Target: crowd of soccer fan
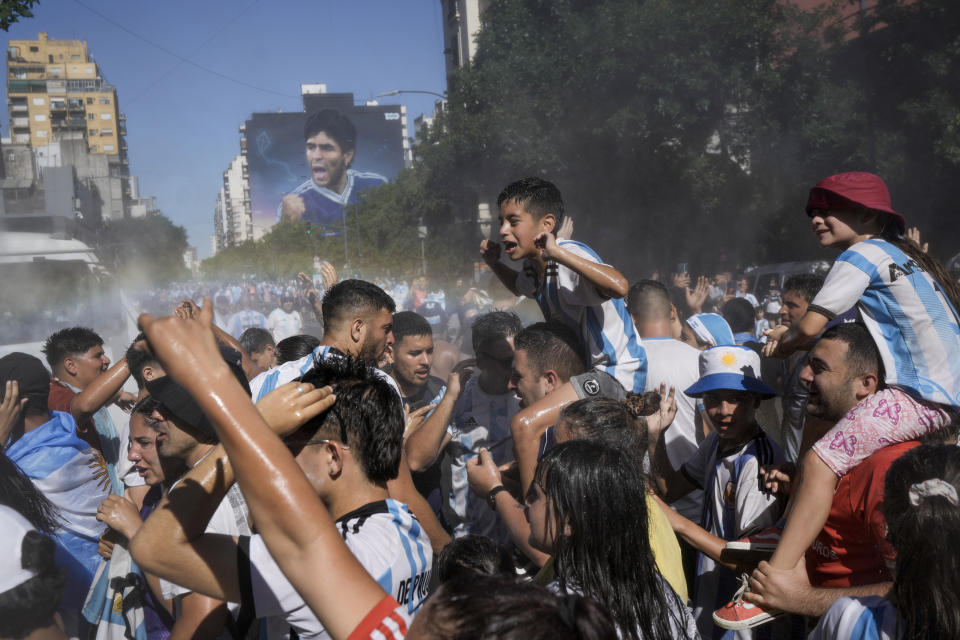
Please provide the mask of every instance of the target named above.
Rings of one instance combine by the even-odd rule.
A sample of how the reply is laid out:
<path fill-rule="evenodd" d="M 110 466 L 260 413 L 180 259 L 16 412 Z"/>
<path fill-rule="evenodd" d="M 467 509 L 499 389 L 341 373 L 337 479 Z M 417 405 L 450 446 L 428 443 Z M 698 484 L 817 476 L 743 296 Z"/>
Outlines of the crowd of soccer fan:
<path fill-rule="evenodd" d="M 140 315 L 141 333 L 118 362 L 110 363 L 97 332 L 80 326 L 57 331 L 43 345 L 47 363 L 22 352 L 0 357 L 0 639 L 368 638 L 852 638 L 960 638 L 960 557 L 953 539 L 960 530 L 960 451 L 955 444 L 960 396 L 960 286 L 922 249 L 877 175 L 851 171 L 828 177 L 813 186 L 805 209 L 820 246 L 841 250 L 827 275 L 795 275 L 754 296 L 745 283 L 680 274 L 668 286 L 653 278 L 632 283 L 571 234 L 558 188 L 538 177 L 516 181 L 501 192 L 499 239 L 482 241 L 480 255 L 508 292 L 503 301 L 476 289 L 459 291 L 453 312 L 419 280 L 404 312 L 377 283 L 338 278 L 330 264 L 296 284 L 226 286 L 212 298 L 171 300 L 169 312 Z M 278 305 L 269 318 L 240 317 L 244 299 L 264 301 Z M 315 317 L 323 335 L 305 335 L 297 305 Z"/>

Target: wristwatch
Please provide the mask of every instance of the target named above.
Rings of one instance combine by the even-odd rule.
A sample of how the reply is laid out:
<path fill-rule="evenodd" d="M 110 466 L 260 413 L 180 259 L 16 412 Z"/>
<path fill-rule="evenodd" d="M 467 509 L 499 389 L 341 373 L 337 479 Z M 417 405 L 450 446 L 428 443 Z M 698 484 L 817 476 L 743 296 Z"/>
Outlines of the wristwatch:
<path fill-rule="evenodd" d="M 487 497 L 488 504 L 492 510 L 496 511 L 496 506 L 495 499 L 496 495 L 501 492 L 507 490 L 506 487 L 502 485 L 498 485 L 490 490 Z"/>

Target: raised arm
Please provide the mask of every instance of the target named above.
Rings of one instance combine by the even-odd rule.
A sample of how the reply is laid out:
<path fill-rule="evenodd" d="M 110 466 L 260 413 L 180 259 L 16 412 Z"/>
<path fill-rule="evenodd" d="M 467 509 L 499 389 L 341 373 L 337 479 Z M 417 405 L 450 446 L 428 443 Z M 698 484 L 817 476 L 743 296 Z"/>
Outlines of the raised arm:
<path fill-rule="evenodd" d="M 480 248 L 481 257 L 507 289 L 514 295 L 520 295 L 517 289 L 517 282 L 518 272 L 513 270 L 505 264 L 499 261 L 501 250 L 499 243 L 486 239 L 481 242 Z"/>
<path fill-rule="evenodd" d="M 411 471 L 421 471 L 427 469 L 437 458 L 440 452 L 449 442 L 451 438 L 447 431 L 456 403 L 472 374 L 476 361 L 471 359 L 458 363 L 448 376 L 446 392 L 430 416 L 411 432 L 403 445 Z"/>
<path fill-rule="evenodd" d="M 206 301 L 198 319 L 155 318 L 145 314 L 140 317 L 140 324 L 164 369 L 191 393 L 214 425 L 232 463 L 239 483 L 266 545 L 284 573 L 333 638 L 346 638 L 387 595 L 366 572 L 343 542 L 328 512 L 295 462 L 289 450 L 265 422 L 221 358 L 212 333 L 212 304 Z M 330 580 L 316 580 L 320 571 Z M 331 405 L 336 397 L 331 394 L 328 399 Z"/>
<path fill-rule="evenodd" d="M 545 259 L 549 259 L 563 265 L 576 272 L 594 286 L 601 295 L 607 298 L 622 298 L 626 296 L 629 290 L 629 282 L 617 269 L 609 265 L 594 262 L 564 249 L 558 245 L 553 234 L 542 232 L 535 239 L 535 245 L 541 249 L 541 254 Z"/>
<path fill-rule="evenodd" d="M 70 405 L 70 412 L 76 421 L 84 419 L 112 401 L 121 390 L 130 373 L 125 357 L 122 357 L 119 361 L 99 376 L 90 384 L 73 398 Z"/>
<path fill-rule="evenodd" d="M 533 480 L 537 462 L 540 440 L 546 429 L 556 423 L 564 406 L 578 399 L 576 391 L 569 382 L 561 385 L 558 389 L 516 414 L 511 421 L 511 431 L 514 447 L 514 453 L 520 477 L 521 490 L 524 494 L 529 488 Z"/>
<path fill-rule="evenodd" d="M 800 349 L 823 332 L 830 319 L 812 308 L 796 323 L 788 327 L 780 327 L 765 331 L 768 341 L 763 349 L 763 356 L 770 357 L 785 358 Z"/>

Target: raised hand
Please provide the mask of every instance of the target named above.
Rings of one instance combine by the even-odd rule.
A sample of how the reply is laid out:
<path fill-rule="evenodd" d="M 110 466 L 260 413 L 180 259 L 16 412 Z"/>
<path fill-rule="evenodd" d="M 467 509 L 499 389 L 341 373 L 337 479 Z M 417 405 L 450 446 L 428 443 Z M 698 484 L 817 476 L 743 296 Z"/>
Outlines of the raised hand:
<path fill-rule="evenodd" d="M 766 336 L 768 341 L 763 347 L 762 354 L 765 357 L 776 357 L 780 358 L 784 357 L 778 351 L 780 341 L 790 328 L 784 326 L 780 326 L 775 328 L 769 329 L 764 331 L 764 336 Z"/>
<path fill-rule="evenodd" d="M 141 314 L 138 319 L 138 325 L 145 334 L 151 350 L 158 359 L 167 373 L 186 387 L 191 383 L 200 383 L 211 379 L 211 376 L 233 376 L 221 355 L 212 330 L 213 306 L 210 298 L 205 298 L 203 307 L 195 314 L 180 319 L 172 316 L 156 318 L 150 314 Z"/>
<path fill-rule="evenodd" d="M 305 212 L 305 202 L 301 196 L 293 194 L 288 194 L 283 197 L 281 203 L 281 216 L 285 219 L 293 221 L 299 221 Z"/>
<path fill-rule="evenodd" d="M 919 228 L 914 226 L 907 229 L 905 236 L 906 236 L 907 240 L 911 241 L 925 253 L 928 253 L 929 243 L 921 242 L 921 234 Z"/>
<path fill-rule="evenodd" d="M 282 437 L 295 431 L 311 419 L 319 415 L 331 407 L 336 402 L 336 397 L 329 386 L 318 388 L 309 383 L 293 381 L 276 388 L 256 403 L 257 408 L 264 420 L 278 436 Z"/>
<path fill-rule="evenodd" d="M 491 266 L 499 261 L 501 253 L 501 245 L 493 240 L 483 239 L 480 245 L 480 251 L 482 259 L 489 265 Z"/>
<path fill-rule="evenodd" d="M 328 290 L 336 284 L 338 283 L 338 274 L 333 264 L 328 261 L 323 261 L 320 266 L 320 273 L 326 290 Z"/>
<path fill-rule="evenodd" d="M 455 397 L 459 397 L 465 387 L 467 382 L 473 374 L 474 368 L 476 365 L 476 359 L 466 359 L 456 364 L 448 376 L 447 383 L 447 393 Z"/>
<path fill-rule="evenodd" d="M 540 255 L 541 259 L 546 260 L 550 259 L 555 255 L 558 248 L 556 238 L 552 233 L 544 232 L 540 232 L 534 239 L 534 246 L 540 250 Z"/>
<path fill-rule="evenodd" d="M 685 288 L 685 295 L 688 307 L 695 313 L 700 313 L 709 293 L 709 280 L 704 276 L 699 276 L 697 280 L 696 285 L 693 289 Z"/>
<path fill-rule="evenodd" d="M 677 412 L 677 406 L 675 396 L 675 386 L 670 386 L 668 391 L 666 383 L 661 383 L 658 390 L 661 400 L 659 410 L 655 413 L 650 415 L 645 418 L 648 432 L 648 436 L 651 442 L 658 441 L 662 433 L 672 424 Z"/>
<path fill-rule="evenodd" d="M 128 540 L 133 537 L 142 525 L 142 520 L 134 503 L 122 496 L 111 494 L 98 507 L 96 519 L 107 524 L 110 528 L 126 537 Z"/>
<path fill-rule="evenodd" d="M 474 494 L 486 499 L 492 489 L 502 484 L 501 477 L 501 472 L 487 449 L 480 449 L 479 455 L 465 463 L 469 487 Z"/>
<path fill-rule="evenodd" d="M 568 215 L 564 215 L 562 224 L 556 233 L 557 239 L 572 239 L 574 230 L 574 221 L 572 216 Z"/>
<path fill-rule="evenodd" d="M 436 404 L 428 404 L 413 411 L 409 411 L 409 406 L 405 405 L 405 422 L 404 439 L 422 423 L 428 413 L 436 407 Z"/>
<path fill-rule="evenodd" d="M 0 404 L 0 446 L 4 445 L 7 441 L 27 401 L 27 397 L 19 398 L 19 383 L 15 380 L 8 380 L 5 385 L 3 401 Z"/>

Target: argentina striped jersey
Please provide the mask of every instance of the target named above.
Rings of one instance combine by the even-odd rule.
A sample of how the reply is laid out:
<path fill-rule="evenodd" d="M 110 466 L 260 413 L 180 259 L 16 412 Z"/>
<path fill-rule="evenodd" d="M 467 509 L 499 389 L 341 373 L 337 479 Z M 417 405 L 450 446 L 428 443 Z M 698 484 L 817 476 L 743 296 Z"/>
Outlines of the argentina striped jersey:
<path fill-rule="evenodd" d="M 532 264 L 526 260 L 515 284 L 520 294 L 536 299 L 546 321 L 560 321 L 578 333 L 587 351 L 586 355 L 590 366 L 604 371 L 618 380 L 627 391 L 642 393 L 645 387 L 647 360 L 640 336 L 628 312 L 623 299 L 608 299 L 601 295 L 593 284 L 574 270 L 548 260 L 542 284 Z M 561 248 L 597 264 L 605 264 L 589 246 L 576 241 L 560 239 L 556 242 Z"/>
<path fill-rule="evenodd" d="M 339 518 L 335 524 L 347 546 L 364 568 L 400 606 L 405 614 L 411 617 L 416 614 L 429 592 L 432 558 L 430 541 L 406 505 L 388 499 L 365 505 Z M 261 537 L 256 535 L 246 539 L 241 538 L 238 572 L 241 577 L 240 585 L 244 608 L 252 605 L 256 617 L 280 616 L 305 640 L 330 638 L 328 633 L 274 561 Z M 335 580 L 336 576 L 321 578 Z"/>
<path fill-rule="evenodd" d="M 934 279 L 914 261 L 892 243 L 878 239 L 870 239 L 853 245 L 839 256 L 827 276 L 823 287 L 810 304 L 810 308 L 832 318 L 856 305 L 881 354 L 886 372 L 886 382 L 923 399 L 952 406 L 960 406 L 960 328 L 956 312 Z"/>
<path fill-rule="evenodd" d="M 308 372 L 313 366 L 316 359 L 323 360 L 331 354 L 335 356 L 341 353 L 330 345 L 320 345 L 314 349 L 312 353 L 297 360 L 284 363 L 258 375 L 249 382 L 253 401 L 257 402 L 278 387 L 299 378 Z M 384 380 L 400 395 L 400 390 L 393 378 L 379 369 L 373 370 L 377 376 Z"/>

